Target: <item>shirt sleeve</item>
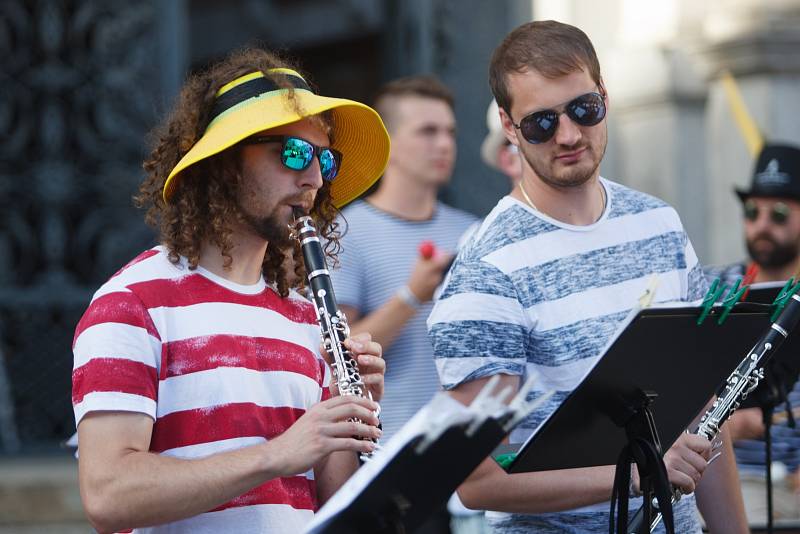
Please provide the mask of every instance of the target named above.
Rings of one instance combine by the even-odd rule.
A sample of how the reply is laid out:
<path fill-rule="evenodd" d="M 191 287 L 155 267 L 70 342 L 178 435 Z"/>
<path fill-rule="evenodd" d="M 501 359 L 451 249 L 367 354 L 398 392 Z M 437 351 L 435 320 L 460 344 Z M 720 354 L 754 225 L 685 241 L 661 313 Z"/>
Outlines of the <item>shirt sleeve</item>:
<path fill-rule="evenodd" d="M 77 326 L 73 345 L 74 363 L 72 375 L 72 402 L 77 426 L 87 413 L 95 411 L 126 411 L 143 413 L 155 419 L 161 343 L 158 333 L 144 304 L 131 292 L 126 289 L 98 295 L 92 302 Z"/>
<path fill-rule="evenodd" d="M 690 240 L 684 230 L 683 236 L 684 238 L 684 252 L 686 261 L 687 279 L 687 290 L 686 301 L 690 302 L 703 299 L 709 287 L 708 281 Z"/>
<path fill-rule="evenodd" d="M 705 273 L 693 246 L 676 210 L 671 207 L 662 211 L 665 215 L 665 232 L 672 233 L 679 239 L 673 245 L 677 255 L 676 259 L 679 264 L 674 267 L 679 270 L 680 286 L 680 300 L 687 302 L 693 302 L 704 298 L 709 286 Z"/>
<path fill-rule="evenodd" d="M 459 256 L 450 273 L 447 284 L 428 319 L 428 330 L 441 383 L 445 389 L 452 389 L 463 383 L 495 374 L 507 374 L 521 376 L 525 374 L 530 327 L 524 308 L 518 299 L 516 289 L 510 277 L 488 262 Z"/>

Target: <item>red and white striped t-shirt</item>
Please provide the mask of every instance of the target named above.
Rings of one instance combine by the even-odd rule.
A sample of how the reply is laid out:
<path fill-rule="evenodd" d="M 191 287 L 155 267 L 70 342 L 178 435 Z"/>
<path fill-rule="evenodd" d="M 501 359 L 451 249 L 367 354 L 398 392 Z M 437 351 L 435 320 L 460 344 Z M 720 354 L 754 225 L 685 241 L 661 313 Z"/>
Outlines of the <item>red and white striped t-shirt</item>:
<path fill-rule="evenodd" d="M 184 260 L 176 266 L 169 261 L 164 247 L 157 247 L 141 254 L 100 287 L 77 327 L 74 338 L 73 401 L 76 424 L 89 412 L 107 410 L 141 412 L 155 419 L 150 450 L 165 455 L 190 459 L 260 443 L 280 435 L 313 405 L 328 397 L 329 370 L 319 354 L 319 331 L 312 303 L 295 293 L 283 299 L 262 281 L 249 287 L 233 283 L 200 268 L 189 271 Z M 299 532 L 317 507 L 313 471 L 301 475 L 271 480 L 210 512 L 171 524 L 136 532 Z"/>

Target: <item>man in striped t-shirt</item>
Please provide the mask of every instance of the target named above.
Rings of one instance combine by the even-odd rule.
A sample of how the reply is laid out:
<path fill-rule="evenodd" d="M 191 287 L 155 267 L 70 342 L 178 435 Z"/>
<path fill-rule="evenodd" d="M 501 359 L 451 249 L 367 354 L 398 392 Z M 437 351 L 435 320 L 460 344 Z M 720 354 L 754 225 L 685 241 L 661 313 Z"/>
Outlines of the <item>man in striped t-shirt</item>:
<path fill-rule="evenodd" d="M 454 100 L 450 89 L 432 76 L 411 76 L 391 81 L 380 88 L 373 104 L 384 120 L 392 140 L 392 148 L 386 170 L 375 193 L 352 204 L 341 214 L 347 229 L 342 239 L 341 268 L 331 271 L 339 299 L 354 332 L 369 331 L 385 349 L 387 393 L 382 402 L 382 420 L 385 439 L 389 439 L 441 389 L 434 364 L 425 321 L 432 308 L 433 295 L 453 257 L 459 237 L 476 219 L 473 215 L 438 202 L 437 193 L 451 178 L 456 154 Z M 418 534 L 448 532 L 449 516 L 443 506 L 419 529 Z M 427 242 L 433 245 L 427 254 L 420 254 L 420 245 Z M 375 260 L 362 261 L 368 254 Z"/>
<path fill-rule="evenodd" d="M 91 523 L 100 532 L 296 532 L 357 467 L 357 454 L 372 451 L 379 433 L 375 402 L 356 396 L 339 396 L 321 351 L 314 305 L 292 289 L 305 275 L 300 254 L 287 230 L 296 209 L 311 213 L 323 237 L 335 244 L 333 216 L 337 209 L 365 191 L 381 174 L 388 156 L 389 140 L 379 116 L 364 104 L 316 95 L 301 76 L 269 52 L 252 48 L 238 53 L 188 81 L 173 113 L 157 132 L 157 144 L 144 166 L 148 174 L 136 201 L 148 210 L 148 221 L 159 226 L 162 245 L 140 254 L 99 289 L 76 329 L 74 343 L 73 402 L 79 438 L 79 471 L 82 500 Z M 363 379 L 376 401 L 382 396 L 384 367 L 380 345 L 365 334 L 344 341 L 361 366 Z"/>
<path fill-rule="evenodd" d="M 521 443 L 562 402 L 597 359 L 610 336 L 644 292 L 651 274 L 659 274 L 658 300 L 693 300 L 703 296 L 706 287 L 698 260 L 674 210 L 661 201 L 599 177 L 599 165 L 608 142 L 605 117 L 608 98 L 592 43 L 580 29 L 552 21 L 528 23 L 511 32 L 493 53 L 490 70 L 490 81 L 507 138 L 520 149 L 523 176 L 510 195 L 503 198 L 460 252 L 428 323 L 441 382 L 459 400 L 469 402 L 492 376 L 499 375 L 501 384 L 519 388 L 520 380 L 532 375 L 538 379 L 531 399 L 550 389 L 556 394 L 526 419 L 510 436 L 511 443 Z M 458 490 L 466 506 L 491 510 L 486 518 L 497 533 L 608 533 L 614 466 L 507 475 L 492 459 L 487 459 Z M 747 531 L 729 437 L 723 430 L 723 456 L 707 467 L 711 446 L 702 436 L 683 434 L 664 456 L 670 482 L 688 494 L 696 489 L 697 501 L 712 532 L 738 533 Z M 675 505 L 676 533 L 700 533 L 691 496 Z M 637 509 L 642 500 L 634 500 L 631 509 Z M 634 490 L 639 484 L 634 468 Z"/>
<path fill-rule="evenodd" d="M 342 223 L 347 229 L 342 238 L 341 266 L 331 272 L 339 301 L 351 322 L 352 332 L 369 331 L 384 348 L 388 365 L 386 377 L 387 391 L 382 404 L 382 422 L 386 439 L 390 439 L 440 388 L 425 324 L 431 309 L 434 291 L 442 282 L 444 270 L 452 260 L 459 236 L 476 220 L 475 216 L 437 201 L 437 192 L 450 180 L 456 155 L 454 105 L 451 91 L 437 79 L 427 76 L 412 76 L 389 82 L 379 90 L 373 105 L 384 120 L 392 141 L 392 148 L 386 170 L 375 193 L 348 206 L 342 213 Z M 439 252 L 425 256 L 420 253 L 420 243 L 431 242 Z M 373 255 L 381 261 L 360 261 L 368 254 Z"/>

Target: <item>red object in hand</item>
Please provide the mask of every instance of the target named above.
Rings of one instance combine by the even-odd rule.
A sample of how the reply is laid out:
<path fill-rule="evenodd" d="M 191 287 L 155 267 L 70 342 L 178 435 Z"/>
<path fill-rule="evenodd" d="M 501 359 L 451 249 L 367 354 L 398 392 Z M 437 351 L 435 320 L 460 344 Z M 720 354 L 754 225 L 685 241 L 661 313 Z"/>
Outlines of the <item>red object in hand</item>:
<path fill-rule="evenodd" d="M 425 241 L 419 244 L 419 253 L 421 257 L 427 260 L 430 259 L 434 256 L 436 249 L 435 245 L 430 241 Z"/>

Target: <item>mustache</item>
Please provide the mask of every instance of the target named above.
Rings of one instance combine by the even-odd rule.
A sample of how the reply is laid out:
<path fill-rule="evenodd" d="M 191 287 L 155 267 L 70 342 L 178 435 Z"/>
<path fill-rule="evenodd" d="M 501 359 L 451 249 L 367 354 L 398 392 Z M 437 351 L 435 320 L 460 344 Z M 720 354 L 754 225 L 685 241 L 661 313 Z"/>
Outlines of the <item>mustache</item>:
<path fill-rule="evenodd" d="M 584 149 L 588 149 L 591 147 L 591 143 L 588 143 L 584 141 L 581 141 L 571 146 L 563 145 L 557 145 L 556 156 L 559 156 L 563 154 L 575 152 Z"/>
<path fill-rule="evenodd" d="M 750 243 L 754 243 L 761 240 L 766 241 L 773 245 L 778 245 L 776 239 L 771 235 L 767 233 L 759 233 L 753 237 L 750 241 Z"/>
<path fill-rule="evenodd" d="M 583 140 L 573 145 L 558 145 L 558 146 L 567 151 L 572 151 L 587 147 L 591 144 Z"/>
<path fill-rule="evenodd" d="M 286 204 L 288 204 L 301 207 L 302 211 L 306 213 L 310 212 L 313 208 L 315 204 L 315 199 L 314 194 L 309 192 L 303 194 L 291 196 L 286 198 L 283 202 Z"/>

